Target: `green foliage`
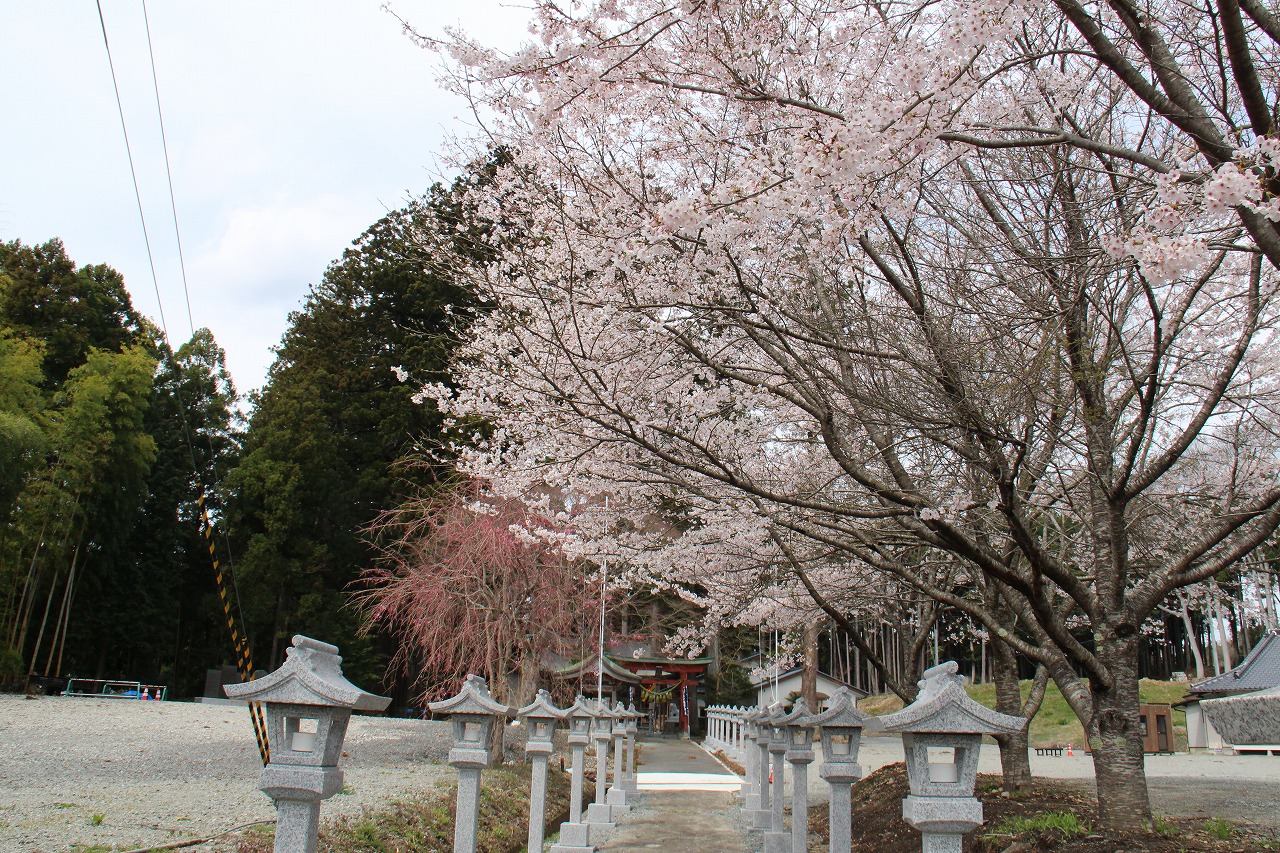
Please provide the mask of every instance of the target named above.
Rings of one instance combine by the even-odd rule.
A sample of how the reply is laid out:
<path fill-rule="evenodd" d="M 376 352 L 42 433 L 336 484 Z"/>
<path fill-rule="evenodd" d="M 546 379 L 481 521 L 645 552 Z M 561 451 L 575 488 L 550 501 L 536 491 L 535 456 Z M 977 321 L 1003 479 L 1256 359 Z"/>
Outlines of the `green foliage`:
<path fill-rule="evenodd" d="M 1091 827 L 1074 813 L 1065 811 L 1055 811 L 1028 816 L 1011 816 L 1004 819 L 994 830 L 996 834 L 1007 835 L 1037 835 L 1052 833 L 1067 838 L 1081 837 L 1089 833 Z"/>
<path fill-rule="evenodd" d="M 0 459 L 0 608 L 0 624 L 12 646 L 3 669 L 39 673 L 133 678 L 170 683 L 179 668 L 195 673 L 188 682 L 202 683 L 204 668 L 220 661 L 225 640 L 213 645 L 200 630 L 183 629 L 206 622 L 212 631 L 225 631 L 213 603 L 207 550 L 196 527 L 197 482 L 214 482 L 213 467 L 228 467 L 238 446 L 232 416 L 235 396 L 219 350 L 206 329 L 174 355 L 155 328 L 134 311 L 120 275 L 105 265 L 76 267 L 56 239 L 40 246 L 0 243 Z M 223 501 L 212 495 L 215 513 Z"/>
<path fill-rule="evenodd" d="M 17 650 L 11 647 L 0 648 L 0 681 L 15 679 L 25 674 L 25 664 L 22 654 Z"/>
<path fill-rule="evenodd" d="M 6 461 L 0 469 L 0 518 L 6 517 L 31 471 L 48 445 L 42 416 L 48 404 L 47 395 L 42 391 L 44 351 L 43 343 L 18 337 L 12 328 L 0 322 L 0 457 Z"/>
<path fill-rule="evenodd" d="M 90 349 L 118 351 L 142 339 L 143 320 L 132 305 L 120 274 L 106 265 L 76 266 L 67 256 L 60 240 L 51 240 L 39 246 L 25 246 L 19 241 L 0 244 L 0 314 L 26 337 L 44 342 L 46 353 L 43 369 L 46 383 L 51 387 L 59 386 L 72 370 L 84 363 Z"/>
<path fill-rule="evenodd" d="M 707 701 L 708 705 L 754 705 L 756 700 L 756 692 L 750 681 L 747 670 L 735 664 L 728 663 L 721 666 L 716 676 L 709 681 Z"/>
<path fill-rule="evenodd" d="M 1221 818 L 1214 817 L 1205 821 L 1204 826 L 1204 830 L 1215 839 L 1222 840 L 1229 840 L 1236 836 L 1237 831 L 1235 827 L 1231 822 Z"/>
<path fill-rule="evenodd" d="M 1178 833 L 1177 827 L 1161 815 L 1154 815 L 1152 820 L 1151 831 L 1157 834 L 1167 836 L 1172 836 Z"/>
<path fill-rule="evenodd" d="M 93 826 L 99 826 L 105 821 L 105 814 L 101 813 L 93 813 L 89 819 L 89 824 Z"/>
<path fill-rule="evenodd" d="M 1029 728 L 1029 743 L 1031 747 L 1043 747 L 1072 745 L 1082 749 L 1084 743 L 1083 726 L 1052 680 L 1048 685 L 1042 706 Z M 1178 701 L 1186 695 L 1187 682 L 1177 681 L 1165 682 L 1142 678 L 1139 684 L 1140 702 L 1168 704 Z M 863 710 L 876 715 L 890 713 L 901 708 L 903 703 L 895 696 L 887 695 L 879 697 L 869 697 L 858 704 Z M 975 700 L 991 708 L 995 708 L 995 684 L 988 683 L 968 686 L 966 690 Z M 1176 748 L 1185 749 L 1186 739 L 1185 710 L 1174 707 L 1172 717 Z M 1024 700 L 1029 695 L 1031 680 L 1023 680 L 1020 685 Z"/>

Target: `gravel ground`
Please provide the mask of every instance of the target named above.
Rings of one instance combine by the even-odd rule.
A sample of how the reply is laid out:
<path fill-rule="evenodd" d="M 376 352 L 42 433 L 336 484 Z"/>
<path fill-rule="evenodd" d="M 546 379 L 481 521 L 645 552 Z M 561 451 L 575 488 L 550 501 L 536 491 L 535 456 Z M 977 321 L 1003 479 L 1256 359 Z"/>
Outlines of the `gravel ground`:
<path fill-rule="evenodd" d="M 248 712 L 243 706 L 52 697 L 30 700 L 0 695 L 0 849 L 8 853 L 56 853 L 100 845 L 124 849 L 207 836 L 240 824 L 274 818 L 272 803 L 256 788 L 260 763 Z M 447 723 L 355 716 L 347 733 L 342 764 L 349 791 L 324 803 L 322 817 L 358 813 L 363 809 L 455 777 L 453 769 L 441 764 L 450 740 Z"/>
<path fill-rule="evenodd" d="M 51 697 L 30 700 L 0 694 L 0 851 L 11 853 L 60 853 L 101 845 L 110 849 L 127 849 L 210 835 L 237 825 L 275 817 L 270 801 L 256 788 L 260 764 L 247 711 L 241 706 Z M 349 729 L 342 763 L 349 791 L 324 803 L 323 817 L 355 813 L 455 777 L 444 761 L 451 738 L 446 723 L 356 716 Z M 1205 816 L 1280 827 L 1280 756 L 1151 755 L 1147 767 L 1155 810 L 1170 816 Z M 1092 761 L 1079 753 L 1071 758 L 1031 757 L 1034 774 L 1091 782 Z M 867 772 L 902 758 L 897 738 L 867 737 L 860 758 Z M 998 751 L 991 745 L 982 750 L 981 772 L 998 772 Z M 827 792 L 814 765 L 809 773 L 813 801 L 824 801 Z M 507 748 L 522 747 L 517 729 Z"/>

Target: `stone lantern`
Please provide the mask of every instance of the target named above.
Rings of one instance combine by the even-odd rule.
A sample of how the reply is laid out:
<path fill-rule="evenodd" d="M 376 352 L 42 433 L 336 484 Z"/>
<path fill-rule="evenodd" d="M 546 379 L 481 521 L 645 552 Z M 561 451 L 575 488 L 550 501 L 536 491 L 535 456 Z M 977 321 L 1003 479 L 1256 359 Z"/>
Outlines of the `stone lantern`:
<path fill-rule="evenodd" d="M 472 853 L 476 845 L 481 772 L 491 761 L 490 742 L 495 724 L 513 714 L 512 708 L 492 700 L 485 679 L 475 674 L 469 674 L 459 694 L 441 702 L 429 703 L 428 707 L 433 713 L 448 715 L 452 724 L 455 741 L 447 760 L 459 773 L 454 840 L 454 853 Z"/>
<path fill-rule="evenodd" d="M 625 752 L 626 748 L 627 725 L 629 718 L 629 714 L 619 699 L 612 710 L 613 720 L 611 731 L 613 746 L 613 766 L 612 783 L 606 793 L 606 801 L 611 807 L 613 816 L 631 811 L 625 784 L 626 762 Z"/>
<path fill-rule="evenodd" d="M 592 705 L 591 735 L 596 761 L 595 798 L 588 808 L 587 822 L 597 827 L 611 829 L 614 824 L 614 808 L 607 802 L 607 793 L 609 746 L 613 736 L 614 713 L 602 698 Z"/>
<path fill-rule="evenodd" d="M 742 761 L 744 757 L 744 721 L 743 719 L 746 709 L 740 706 L 736 706 L 731 712 L 734 718 L 732 748 L 732 754 L 737 760 Z"/>
<path fill-rule="evenodd" d="M 530 816 L 527 849 L 531 851 L 541 851 L 543 846 L 546 799 L 547 769 L 548 760 L 554 749 L 553 739 L 558 722 L 568 717 L 568 712 L 553 706 L 548 691 L 540 690 L 533 702 L 517 711 L 519 718 L 524 721 L 527 729 L 525 751 L 532 759 Z"/>
<path fill-rule="evenodd" d="M 923 849 L 929 853 L 961 853 L 963 835 L 982 824 L 982 804 L 973 796 L 982 734 L 1013 734 L 1026 724 L 1025 718 L 995 712 L 971 699 L 965 691 L 955 661 L 948 661 L 925 671 L 916 701 L 901 710 L 880 719 L 882 731 L 901 733 L 911 794 L 904 800 L 903 815 L 908 823 L 922 832 Z"/>
<path fill-rule="evenodd" d="M 812 748 L 813 730 L 809 710 L 804 699 L 799 697 L 794 704 L 792 711 L 780 719 L 788 744 L 783 758 L 791 765 L 792 787 L 792 810 L 791 853 L 808 853 L 808 765 L 814 761 L 815 756 Z"/>
<path fill-rule="evenodd" d="M 637 711 L 633 702 L 626 711 L 628 718 L 625 725 L 626 735 L 626 768 L 623 786 L 629 795 L 637 792 L 637 778 L 635 768 L 635 739 L 638 732 L 638 722 L 644 715 Z"/>
<path fill-rule="evenodd" d="M 558 842 L 551 847 L 551 853 L 594 853 L 594 848 L 589 842 L 589 827 L 583 820 L 582 810 L 585 763 L 584 757 L 585 749 L 590 740 L 593 710 L 582 696 L 578 696 L 576 701 L 567 711 L 569 726 L 568 742 L 572 755 L 571 788 L 569 807 L 569 820 L 561 824 Z"/>
<path fill-rule="evenodd" d="M 877 719 L 857 709 L 855 693 L 847 687 L 842 687 L 834 692 L 825 711 L 811 715 L 808 720 L 809 725 L 819 727 L 823 762 L 819 773 L 830 785 L 830 853 L 848 853 L 851 847 L 851 809 L 850 786 L 862 777 L 862 769 L 858 762 L 862 731 L 872 731 L 880 727 Z"/>
<path fill-rule="evenodd" d="M 754 770 L 755 790 L 754 807 L 751 811 L 751 828 L 756 829 L 769 829 L 772 820 L 769 759 L 770 732 L 769 723 L 769 713 L 763 708 L 755 708 L 748 714 L 753 734 L 753 743 L 748 743 L 748 750 L 755 753 Z"/>
<path fill-rule="evenodd" d="M 739 760 L 744 767 L 744 778 L 740 786 L 739 794 L 744 800 L 744 811 L 751 812 L 757 809 L 759 796 L 756 768 L 755 727 L 753 715 L 756 709 L 741 709 L 740 714 L 742 741 Z"/>
<path fill-rule="evenodd" d="M 769 707 L 763 728 L 768 734 L 767 750 L 772 762 L 769 769 L 770 807 L 769 827 L 764 834 L 764 853 L 786 853 L 790 845 L 789 835 L 786 831 L 784 814 L 785 804 L 785 754 L 788 748 L 788 735 L 785 722 L 786 715 L 782 701 Z"/>
<path fill-rule="evenodd" d="M 265 703 L 270 762 L 260 773 L 260 788 L 277 803 L 277 824 L 274 847 L 275 853 L 312 853 L 316 849 L 320 801 L 341 792 L 344 776 L 337 766 L 352 711 L 383 711 L 391 699 L 365 693 L 343 677 L 337 647 L 299 635 L 294 637 L 284 664 L 272 673 L 252 681 L 223 687 L 228 698 Z"/>

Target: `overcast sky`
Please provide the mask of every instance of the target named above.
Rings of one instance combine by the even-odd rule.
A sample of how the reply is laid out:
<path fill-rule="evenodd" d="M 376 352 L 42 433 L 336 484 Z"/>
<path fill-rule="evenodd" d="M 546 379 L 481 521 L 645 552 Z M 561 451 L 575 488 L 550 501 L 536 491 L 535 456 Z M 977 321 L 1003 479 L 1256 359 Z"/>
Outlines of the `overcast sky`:
<path fill-rule="evenodd" d="M 227 352 L 230 371 L 242 393 L 261 386 L 290 312 L 348 244 L 379 217 L 448 174 L 439 157 L 448 134 L 466 134 L 464 106 L 436 87 L 438 60 L 403 36 L 399 22 L 372 0 L 150 0 L 147 7 L 195 327 L 209 326 Z M 5 117 L 0 135 L 0 239 L 37 243 L 59 236 L 77 264 L 106 263 L 121 271 L 138 310 L 160 320 L 95 0 L 0 0 L 0 80 L 5 81 Z M 141 0 L 101 0 L 137 170 L 167 328 L 176 346 L 190 335 L 170 207 Z M 513 0 L 394 0 L 393 9 L 422 32 L 436 34 L 456 24 L 498 47 L 513 48 L 526 34 L 527 13 Z"/>

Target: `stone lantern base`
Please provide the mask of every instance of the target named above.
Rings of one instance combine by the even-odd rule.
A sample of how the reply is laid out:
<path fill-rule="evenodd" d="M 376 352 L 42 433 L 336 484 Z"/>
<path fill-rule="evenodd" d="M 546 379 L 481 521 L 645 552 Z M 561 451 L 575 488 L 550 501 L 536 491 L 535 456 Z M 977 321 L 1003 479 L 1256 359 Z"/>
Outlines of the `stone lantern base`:
<path fill-rule="evenodd" d="M 588 807 L 586 822 L 592 825 L 613 828 L 616 814 L 620 814 L 622 810 L 617 810 L 607 802 L 592 802 Z"/>
<path fill-rule="evenodd" d="M 591 845 L 589 838 L 590 828 L 587 824 L 565 822 L 560 825 L 559 839 L 550 849 L 551 853 L 595 853 L 595 847 Z"/>
<path fill-rule="evenodd" d="M 922 832 L 922 853 L 961 853 L 963 836 L 982 824 L 983 810 L 981 802 L 972 797 L 922 797 L 912 795 L 903 800 L 903 817 L 907 823 Z"/>

